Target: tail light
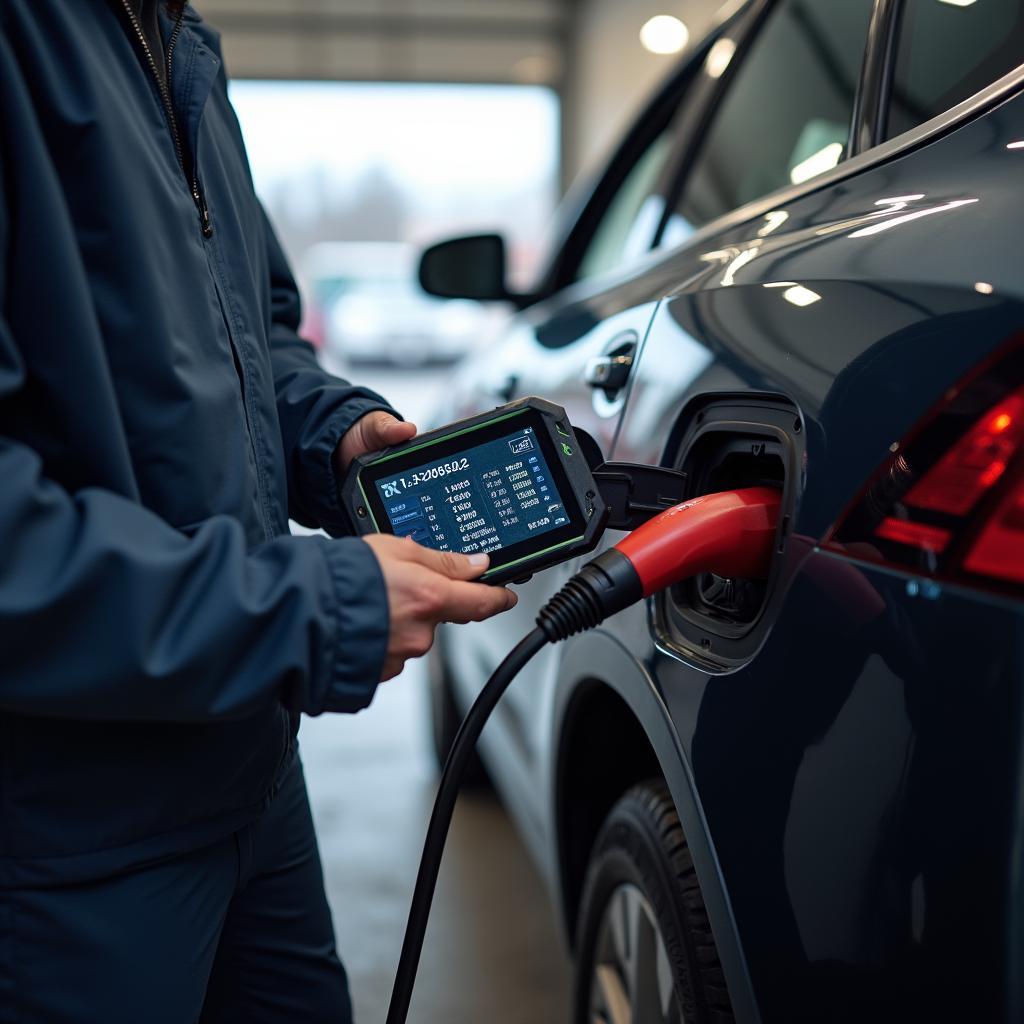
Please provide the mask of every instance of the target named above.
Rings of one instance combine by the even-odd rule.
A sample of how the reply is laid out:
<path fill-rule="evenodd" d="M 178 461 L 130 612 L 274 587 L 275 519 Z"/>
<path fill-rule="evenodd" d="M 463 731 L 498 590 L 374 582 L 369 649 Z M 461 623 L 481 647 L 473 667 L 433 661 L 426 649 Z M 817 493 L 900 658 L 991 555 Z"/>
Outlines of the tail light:
<path fill-rule="evenodd" d="M 1017 590 L 1024 582 L 1024 385 L 1024 347 L 1019 345 L 954 388 L 906 439 L 892 446 L 891 455 L 827 537 L 824 545 L 934 576 Z"/>
<path fill-rule="evenodd" d="M 1019 480 L 1016 485 L 1008 490 L 989 521 L 985 523 L 963 562 L 964 568 L 970 573 L 1024 584 L 1024 485 Z"/>

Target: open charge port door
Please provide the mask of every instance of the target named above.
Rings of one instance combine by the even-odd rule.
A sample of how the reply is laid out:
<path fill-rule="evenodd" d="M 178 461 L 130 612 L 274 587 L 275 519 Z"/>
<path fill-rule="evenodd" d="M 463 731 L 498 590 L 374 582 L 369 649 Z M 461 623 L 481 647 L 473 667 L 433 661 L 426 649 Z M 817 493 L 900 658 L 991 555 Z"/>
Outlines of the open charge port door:
<path fill-rule="evenodd" d="M 782 503 L 775 555 L 769 577 L 765 580 L 728 578 L 707 572 L 673 587 L 656 602 L 656 619 L 660 642 L 711 671 L 729 671 L 752 659 L 776 614 L 782 596 L 781 577 L 782 558 L 794 515 L 801 480 L 804 452 L 802 421 L 796 407 L 783 398 L 712 395 L 696 399 L 683 410 L 666 448 L 664 463 L 687 474 L 687 497 L 725 490 L 766 485 L 781 490 Z"/>

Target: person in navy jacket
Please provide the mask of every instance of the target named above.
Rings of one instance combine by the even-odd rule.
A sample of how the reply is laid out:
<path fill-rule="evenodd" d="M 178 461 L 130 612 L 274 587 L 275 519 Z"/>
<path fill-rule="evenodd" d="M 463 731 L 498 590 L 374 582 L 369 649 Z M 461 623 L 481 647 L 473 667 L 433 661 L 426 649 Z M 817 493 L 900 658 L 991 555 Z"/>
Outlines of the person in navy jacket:
<path fill-rule="evenodd" d="M 345 973 L 337 957 L 295 737 L 300 713 L 353 712 L 368 704 L 378 683 L 430 646 L 436 622 L 486 618 L 515 602 L 510 592 L 473 582 L 487 561 L 431 551 L 393 537 L 351 538 L 337 494 L 338 477 L 353 456 L 414 435 L 378 395 L 326 374 L 297 332 L 301 312 L 295 282 L 254 190 L 237 121 L 229 103 L 218 36 L 186 4 L 139 0 L 0 0 L 0 1022 L 346 1022 L 351 1016 Z M 289 517 L 329 536 L 290 537 Z"/>

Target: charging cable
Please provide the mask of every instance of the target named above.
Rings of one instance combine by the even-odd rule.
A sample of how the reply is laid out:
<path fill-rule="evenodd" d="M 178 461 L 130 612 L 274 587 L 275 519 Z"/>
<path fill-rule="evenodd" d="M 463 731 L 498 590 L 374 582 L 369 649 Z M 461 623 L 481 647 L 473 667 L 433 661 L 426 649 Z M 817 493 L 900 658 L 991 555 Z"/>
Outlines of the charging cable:
<path fill-rule="evenodd" d="M 637 528 L 616 545 L 591 560 L 556 593 L 538 615 L 536 626 L 515 646 L 490 677 L 467 714 L 454 741 L 444 767 L 427 832 L 386 1024 L 405 1024 L 448 830 L 466 767 L 483 728 L 504 691 L 533 656 L 545 646 L 597 626 L 609 616 L 669 586 L 703 572 L 746 578 L 764 578 L 768 573 L 776 532 L 780 494 L 771 488 L 759 487 L 705 495 L 673 506 Z"/>

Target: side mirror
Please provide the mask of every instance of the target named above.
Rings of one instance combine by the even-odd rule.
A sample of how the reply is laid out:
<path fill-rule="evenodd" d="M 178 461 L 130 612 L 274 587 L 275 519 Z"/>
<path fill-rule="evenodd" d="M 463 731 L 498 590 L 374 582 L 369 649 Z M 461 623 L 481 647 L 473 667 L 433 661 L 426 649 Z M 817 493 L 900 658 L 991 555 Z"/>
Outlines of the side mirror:
<path fill-rule="evenodd" d="M 510 301 L 521 309 L 532 300 L 529 296 L 510 293 L 506 286 L 506 249 L 503 237 L 496 234 L 480 234 L 449 239 L 427 248 L 421 255 L 418 277 L 421 287 L 429 294 L 444 298 L 471 299 L 481 301 Z"/>

